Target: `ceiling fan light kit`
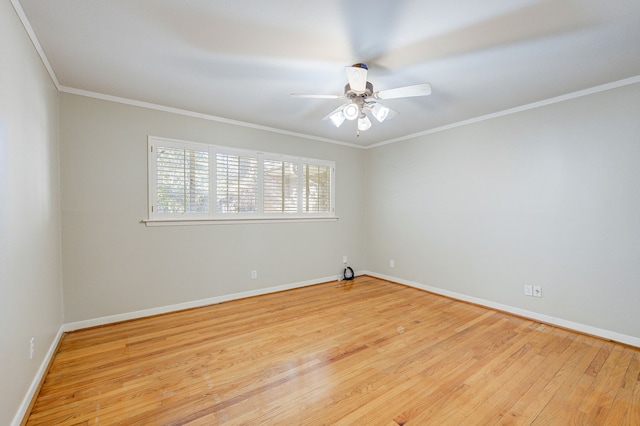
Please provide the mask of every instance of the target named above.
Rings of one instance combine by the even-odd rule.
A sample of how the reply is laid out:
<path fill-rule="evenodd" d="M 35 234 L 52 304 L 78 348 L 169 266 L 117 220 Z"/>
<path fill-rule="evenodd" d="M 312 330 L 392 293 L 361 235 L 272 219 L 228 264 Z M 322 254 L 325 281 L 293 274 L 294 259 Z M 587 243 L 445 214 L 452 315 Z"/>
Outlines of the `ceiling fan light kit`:
<path fill-rule="evenodd" d="M 390 109 L 381 104 L 377 103 L 375 103 L 371 109 L 372 114 L 379 122 L 383 122 L 388 116 L 390 111 Z"/>
<path fill-rule="evenodd" d="M 329 118 L 333 124 L 337 127 L 340 127 L 343 122 L 344 122 L 346 118 L 342 110 L 337 110 L 339 111 L 335 111 L 329 115 Z"/>
<path fill-rule="evenodd" d="M 350 103 L 352 104 L 348 104 L 342 109 L 342 113 L 344 117 L 345 118 L 350 121 L 354 120 L 360 116 L 360 109 L 356 103 Z"/>
<path fill-rule="evenodd" d="M 391 99 L 420 96 L 426 96 L 432 93 L 430 84 L 426 83 L 375 92 L 371 83 L 367 79 L 368 68 L 366 64 L 360 63 L 345 67 L 348 83 L 345 87 L 343 95 L 292 94 L 293 97 L 300 97 L 322 99 L 346 99 L 350 101 L 339 107 L 327 115 L 324 119 L 329 119 L 336 127 L 340 127 L 345 120 L 358 120 L 357 131 L 357 137 L 360 131 L 365 131 L 371 128 L 372 124 L 366 113 L 368 112 L 380 123 L 396 113 L 389 108 L 379 103 L 379 99 Z"/>
<path fill-rule="evenodd" d="M 372 124 L 368 117 L 363 113 L 362 113 L 358 120 L 358 130 L 361 131 L 365 131 L 369 129 L 372 125 Z"/>

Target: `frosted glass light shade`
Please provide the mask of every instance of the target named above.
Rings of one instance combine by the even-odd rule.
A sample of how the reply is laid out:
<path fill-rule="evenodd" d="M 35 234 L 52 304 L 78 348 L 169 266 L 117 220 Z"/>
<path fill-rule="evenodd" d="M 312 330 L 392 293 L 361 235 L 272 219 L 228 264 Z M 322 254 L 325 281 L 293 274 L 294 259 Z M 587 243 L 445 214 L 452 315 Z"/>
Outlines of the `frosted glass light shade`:
<path fill-rule="evenodd" d="M 342 110 L 339 110 L 330 115 L 329 118 L 333 124 L 337 127 L 341 127 L 340 126 L 345 120 L 345 115 L 344 115 Z"/>
<path fill-rule="evenodd" d="M 362 114 L 358 120 L 358 130 L 363 131 L 365 131 L 369 129 L 372 125 L 371 121 L 369 119 L 366 115 Z"/>
<path fill-rule="evenodd" d="M 380 122 L 382 122 L 388 117 L 390 110 L 390 109 L 380 104 L 376 103 L 372 108 L 371 111 L 372 115 Z"/>

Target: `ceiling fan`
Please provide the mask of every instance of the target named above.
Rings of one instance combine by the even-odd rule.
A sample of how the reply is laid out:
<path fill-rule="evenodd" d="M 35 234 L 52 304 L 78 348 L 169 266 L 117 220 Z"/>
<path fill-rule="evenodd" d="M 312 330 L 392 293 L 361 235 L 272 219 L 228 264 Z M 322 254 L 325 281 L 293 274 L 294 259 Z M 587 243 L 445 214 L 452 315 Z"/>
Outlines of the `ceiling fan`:
<path fill-rule="evenodd" d="M 325 99 L 347 99 L 348 102 L 338 107 L 322 119 L 329 119 L 336 127 L 340 127 L 345 120 L 357 120 L 358 126 L 357 136 L 363 131 L 368 130 L 372 125 L 367 113 L 374 117 L 377 121 L 381 122 L 397 114 L 396 112 L 378 102 L 380 100 L 431 95 L 431 84 L 425 83 L 374 92 L 373 85 L 367 80 L 368 66 L 362 62 L 345 67 L 348 82 L 344 89 L 344 93 L 340 95 L 291 94 L 295 97 Z"/>

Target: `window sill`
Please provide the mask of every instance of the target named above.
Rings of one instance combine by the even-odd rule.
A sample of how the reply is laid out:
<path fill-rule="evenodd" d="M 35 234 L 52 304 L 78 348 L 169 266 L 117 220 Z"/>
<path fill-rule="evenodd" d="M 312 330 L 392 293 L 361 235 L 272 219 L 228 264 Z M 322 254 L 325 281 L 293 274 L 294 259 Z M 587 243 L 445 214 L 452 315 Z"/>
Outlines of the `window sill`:
<path fill-rule="evenodd" d="M 240 218 L 230 219 L 226 218 L 222 219 L 200 218 L 187 219 L 179 218 L 153 219 L 142 219 L 140 223 L 144 223 L 148 227 L 177 226 L 210 225 L 237 224 L 253 224 L 276 223 L 290 223 L 313 222 L 330 222 L 337 221 L 339 217 L 279 217 L 267 218 L 263 217 L 257 218 Z"/>

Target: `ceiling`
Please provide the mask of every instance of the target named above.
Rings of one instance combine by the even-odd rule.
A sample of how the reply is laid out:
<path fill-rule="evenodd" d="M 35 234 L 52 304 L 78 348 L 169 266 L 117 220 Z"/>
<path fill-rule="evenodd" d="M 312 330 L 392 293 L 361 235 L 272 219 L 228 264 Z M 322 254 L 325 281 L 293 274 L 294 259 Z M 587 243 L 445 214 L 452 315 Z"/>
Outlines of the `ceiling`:
<path fill-rule="evenodd" d="M 85 91 L 158 105 L 342 143 L 368 146 L 417 134 L 448 125 L 640 75 L 640 1 L 636 0 L 414 0 L 328 0 L 316 1 L 294 0 L 48 0 L 13 0 L 21 6 L 62 91 L 81 93 Z M 432 83 L 432 96 L 383 101 L 399 115 L 382 123 L 374 121 L 372 128 L 357 137 L 355 122 L 346 122 L 338 129 L 322 118 L 341 104 L 340 100 L 291 98 L 290 93 L 341 94 L 347 81 L 344 67 L 361 61 L 369 65 L 368 79 L 377 91 L 425 82 Z"/>

